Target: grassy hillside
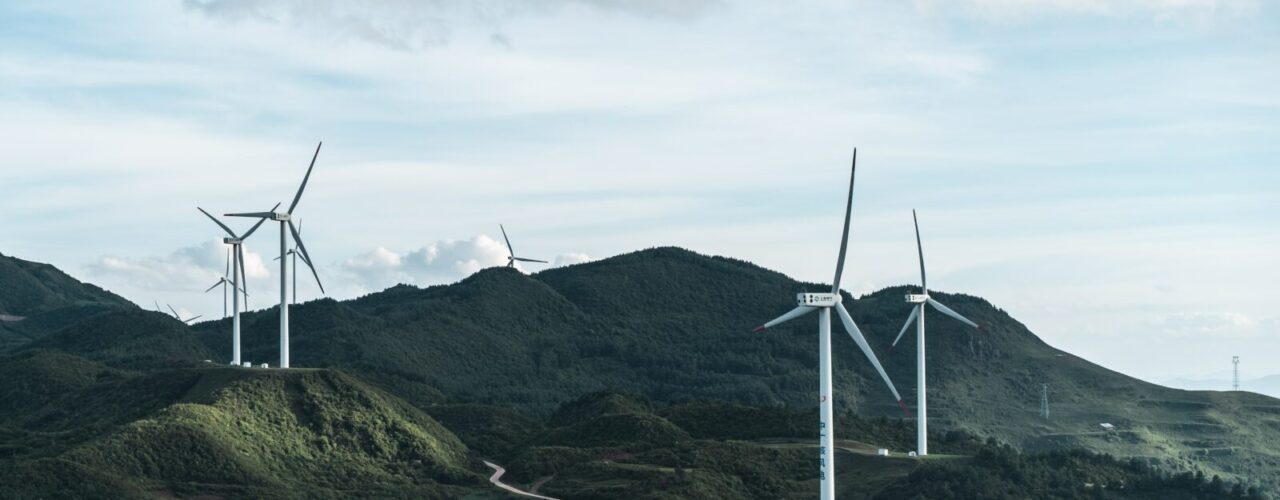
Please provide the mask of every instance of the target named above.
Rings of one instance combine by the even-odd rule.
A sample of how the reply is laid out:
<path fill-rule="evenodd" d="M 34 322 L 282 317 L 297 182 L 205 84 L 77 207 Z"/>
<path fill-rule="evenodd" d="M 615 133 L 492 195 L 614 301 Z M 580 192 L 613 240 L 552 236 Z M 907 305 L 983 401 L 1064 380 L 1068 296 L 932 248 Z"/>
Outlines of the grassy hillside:
<path fill-rule="evenodd" d="M 348 376 L 330 370 L 253 370 L 215 367 L 176 370 L 129 376 L 82 360 L 74 375 L 44 387 L 6 388 L 29 411 L 7 412 L 3 417 L 12 442 L 26 443 L 26 448 L 11 446 L 8 458 L 0 463 L 10 474 L 0 474 L 0 497 L 11 498 L 35 491 L 65 491 L 67 475 L 91 479 L 82 495 L 107 497 L 141 495 L 162 491 L 183 495 L 211 494 L 235 498 L 290 497 L 392 497 L 451 498 L 482 484 L 466 447 L 450 432 L 422 411 Z M 34 353 L 23 358 L 29 366 L 43 363 L 39 358 L 59 355 Z"/>
<path fill-rule="evenodd" d="M 130 307 L 134 306 L 131 302 L 96 286 L 78 281 L 51 265 L 28 261 L 0 254 L 0 315 L 30 316 L 64 307 L 89 304 L 103 304 Z"/>

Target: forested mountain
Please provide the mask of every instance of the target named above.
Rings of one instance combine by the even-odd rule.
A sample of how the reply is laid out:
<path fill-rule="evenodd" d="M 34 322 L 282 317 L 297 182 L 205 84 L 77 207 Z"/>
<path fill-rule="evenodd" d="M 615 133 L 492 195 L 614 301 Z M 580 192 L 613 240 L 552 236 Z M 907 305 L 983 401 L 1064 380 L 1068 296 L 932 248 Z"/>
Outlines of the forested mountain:
<path fill-rule="evenodd" d="M 345 467 L 374 468 L 434 494 L 472 488 L 478 456 L 503 458 L 514 477 L 533 480 L 535 463 L 564 464 L 567 472 L 546 487 L 572 498 L 588 498 L 619 461 L 634 461 L 629 492 L 659 492 L 678 469 L 693 479 L 684 495 L 705 495 L 707 485 L 740 482 L 760 474 L 787 478 L 776 484 L 745 484 L 733 496 L 759 497 L 773 491 L 806 490 L 803 449 L 817 380 L 816 319 L 806 318 L 760 334 L 751 328 L 793 307 L 794 293 L 824 289 L 744 262 L 668 247 L 527 275 L 505 268 L 486 269 L 456 284 L 423 288 L 402 285 L 350 301 L 316 300 L 291 309 L 293 365 L 326 370 L 280 372 L 223 368 L 229 353 L 229 320 L 187 326 L 164 315 L 106 302 L 90 312 L 30 325 L 26 336 L 9 343 L 1 394 L 23 403 L 0 413 L 0 435 L 24 472 L 48 480 L 103 465 L 76 457 L 114 456 L 100 446 L 146 446 L 148 428 L 166 436 L 215 433 L 222 425 L 266 425 L 266 434 L 293 433 L 281 422 L 307 422 L 335 399 L 383 400 L 423 428 L 425 411 L 458 435 L 427 432 L 469 458 L 423 476 L 397 476 L 394 454 L 356 444 Z M 1015 489 L 1041 487 L 1018 481 L 1015 473 L 1060 466 L 1086 473 L 1117 467 L 1159 492 L 1165 474 L 1187 470 L 1274 489 L 1280 486 L 1280 401 L 1247 393 L 1188 392 L 1147 384 L 1051 348 L 1000 309 L 977 297 L 933 293 L 984 328 L 975 332 L 930 314 L 930 419 L 940 444 L 955 432 L 956 452 L 975 457 L 957 462 L 877 461 L 859 453 L 881 446 L 910 450 L 913 421 L 902 419 L 895 402 L 846 335 L 834 336 L 836 403 L 850 431 L 839 437 L 873 445 L 850 444 L 848 459 L 883 472 L 883 491 L 912 474 L 959 478 L 981 469 L 996 483 Z M 909 308 L 902 299 L 906 286 L 844 299 L 909 404 L 914 407 L 914 343 L 887 350 Z M 278 420 L 252 423 L 243 399 L 208 397 L 198 403 L 217 408 L 188 414 L 182 390 L 158 381 L 212 378 L 237 387 L 260 378 L 287 388 L 249 398 L 283 398 Z M 245 360 L 274 363 L 277 356 L 277 312 L 270 309 L 245 314 Z M 288 482 L 264 480 L 287 471 L 230 461 L 217 481 L 254 483 L 258 489 L 218 489 L 233 496 L 265 494 Z M 131 478 L 128 487 L 186 488 L 202 481 L 132 463 L 119 472 Z M 119 401 L 155 401 L 88 417 L 74 405 L 92 392 Z M 295 438 L 294 459 L 273 455 L 253 460 L 299 460 L 317 451 L 316 440 L 337 439 L 313 428 Z M 1047 382 L 1053 389 L 1052 419 L 1038 416 L 1040 387 Z M 684 452 L 704 473 L 709 459 L 722 465 L 712 476 L 670 463 Z M 1022 455 L 1015 451 L 1089 450 L 1116 456 Z M 709 430 L 707 414 L 732 422 L 722 435 Z M 222 436 L 200 445 L 220 449 L 245 445 Z M 307 392 L 306 387 L 333 386 L 334 382 L 361 389 Z M 600 391 L 622 391 L 629 396 L 581 400 Z M 939 496 L 941 490 L 898 489 L 905 495 Z M 753 468 L 755 459 L 798 470 Z M 297 394 L 314 395 L 316 404 L 299 407 Z M 758 439 L 796 439 L 796 443 L 764 444 Z M 1115 498 L 1155 498 L 1130 491 Z M 388 414 L 364 405 L 358 413 Z M 242 380 L 221 373 L 253 373 Z M 327 485 L 317 491 L 340 495 Z"/>

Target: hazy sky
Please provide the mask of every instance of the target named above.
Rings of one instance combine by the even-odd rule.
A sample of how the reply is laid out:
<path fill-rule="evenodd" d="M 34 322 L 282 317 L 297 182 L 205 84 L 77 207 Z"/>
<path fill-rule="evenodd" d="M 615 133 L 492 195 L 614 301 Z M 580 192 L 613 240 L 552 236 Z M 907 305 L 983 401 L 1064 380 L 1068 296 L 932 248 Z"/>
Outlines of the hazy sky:
<path fill-rule="evenodd" d="M 0 2 L 0 253 L 47 262 L 146 305 L 155 300 L 208 316 L 221 314 L 221 297 L 199 293 L 223 273 L 220 230 L 197 212 L 263 210 L 293 195 L 318 140 L 326 142 L 297 215 L 331 297 L 348 298 L 397 283 L 441 284 L 506 260 L 497 224 L 506 224 L 520 253 L 565 264 L 666 244 L 744 259 L 810 281 L 831 279 L 850 152 L 858 145 L 860 164 L 847 290 L 858 293 L 917 281 L 910 209 L 919 208 L 932 286 L 989 298 L 1057 347 L 1148 380 L 1225 370 L 1236 353 L 1245 371 L 1261 374 L 1280 356 L 1280 263 L 1280 7 L 1262 2 L 1218 0 L 1020 0 L 759 2 L 676 0 L 381 0 L 161 0 L 129 2 Z M 274 302 L 279 229 L 268 225 L 249 241 L 250 291 L 254 308 Z M 318 296 L 310 280 L 300 280 L 303 299 Z M 887 343 L 893 332 L 870 332 Z"/>

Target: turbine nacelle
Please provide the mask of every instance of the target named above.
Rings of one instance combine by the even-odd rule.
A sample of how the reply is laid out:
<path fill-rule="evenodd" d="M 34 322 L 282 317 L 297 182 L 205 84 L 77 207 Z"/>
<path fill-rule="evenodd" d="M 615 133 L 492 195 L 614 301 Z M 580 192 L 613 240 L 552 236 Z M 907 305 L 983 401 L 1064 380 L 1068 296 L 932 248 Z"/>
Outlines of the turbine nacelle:
<path fill-rule="evenodd" d="M 290 213 L 278 212 L 272 212 L 269 219 L 273 221 L 284 222 L 290 221 L 291 217 Z"/>
<path fill-rule="evenodd" d="M 239 238 L 232 238 L 224 237 L 222 240 L 224 244 L 233 245 L 239 245 L 243 243 L 245 239 Z"/>
<path fill-rule="evenodd" d="M 918 304 L 927 302 L 929 300 L 929 296 L 926 294 L 908 294 L 905 296 L 906 302 Z"/>
<path fill-rule="evenodd" d="M 797 296 L 797 302 L 799 306 L 827 308 L 835 307 L 840 301 L 840 295 L 833 293 L 799 293 Z"/>

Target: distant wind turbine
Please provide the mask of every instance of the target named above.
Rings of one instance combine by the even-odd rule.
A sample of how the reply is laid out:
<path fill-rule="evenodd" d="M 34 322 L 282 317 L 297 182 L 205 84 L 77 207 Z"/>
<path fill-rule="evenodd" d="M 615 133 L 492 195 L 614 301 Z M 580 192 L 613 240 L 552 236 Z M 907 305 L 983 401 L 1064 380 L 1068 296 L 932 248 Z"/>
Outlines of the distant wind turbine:
<path fill-rule="evenodd" d="M 203 316 L 199 315 L 188 318 L 182 318 L 180 314 L 170 305 L 166 304 L 172 314 L 174 318 L 187 324 L 189 324 Z"/>
<path fill-rule="evenodd" d="M 238 235 L 225 224 L 198 206 L 199 211 L 205 215 L 227 233 L 229 237 L 223 237 L 224 244 L 231 245 L 232 262 L 231 269 L 231 288 L 243 292 L 247 305 L 247 276 L 244 271 L 244 265 L 243 242 L 263 224 L 264 220 L 260 220 L 242 235 Z M 232 365 L 241 366 L 240 293 L 232 293 Z M 224 291 L 224 310 L 225 308 L 225 289 Z"/>
<path fill-rule="evenodd" d="M 907 413 L 907 408 L 861 332 L 842 303 L 840 283 L 848 243 L 854 181 L 856 170 L 856 153 L 855 149 L 842 236 L 835 275 L 830 293 L 797 293 L 798 306 L 791 311 L 755 329 L 759 332 L 815 311 L 819 311 L 819 357 L 820 385 L 819 389 L 820 485 L 820 499 L 831 500 L 835 498 L 835 463 L 831 357 L 830 348 L 831 324 L 831 310 L 835 309 L 846 330 L 882 378 L 904 412 Z"/>
<path fill-rule="evenodd" d="M 514 267 L 517 261 L 524 262 L 547 263 L 547 261 L 527 258 L 517 257 L 514 253 L 513 248 L 505 232 L 505 228 L 500 223 L 500 230 L 501 228 L 509 252 L 508 263 L 506 267 Z"/>
<path fill-rule="evenodd" d="M 929 305 L 946 315 L 950 316 L 977 330 L 978 325 L 929 296 L 927 286 L 919 228 L 915 210 L 913 210 L 913 219 L 916 235 L 921 276 L 921 294 L 906 294 L 906 302 L 915 304 L 900 332 L 891 345 L 894 348 L 914 320 L 917 325 L 917 396 L 918 401 L 917 436 L 917 456 L 924 456 L 928 454 L 927 441 L 927 422 L 925 340 L 925 304 Z"/>
<path fill-rule="evenodd" d="M 286 259 L 288 240 L 287 229 L 297 247 L 302 260 L 311 271 L 322 293 L 324 293 L 324 288 L 312 263 L 313 262 L 292 220 L 292 214 L 298 204 L 308 182 L 323 142 L 318 145 L 304 178 L 287 211 L 277 213 L 274 208 L 271 212 L 239 213 L 225 214 L 226 216 L 259 218 L 263 220 L 272 220 L 280 223 L 280 368 L 289 368 L 289 330 L 288 307 L 288 268 Z"/>
<path fill-rule="evenodd" d="M 223 318 L 227 318 L 227 299 L 228 295 L 227 290 L 228 285 L 232 286 L 237 292 L 243 292 L 243 288 L 236 286 L 234 282 L 228 279 L 231 274 L 231 261 L 232 251 L 228 248 L 225 270 L 223 276 L 209 288 L 205 290 L 205 294 L 221 285 L 224 296 L 224 313 Z M 247 292 L 245 294 L 247 301 Z"/>

